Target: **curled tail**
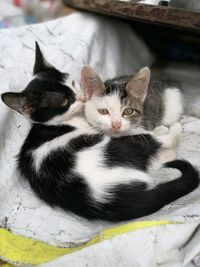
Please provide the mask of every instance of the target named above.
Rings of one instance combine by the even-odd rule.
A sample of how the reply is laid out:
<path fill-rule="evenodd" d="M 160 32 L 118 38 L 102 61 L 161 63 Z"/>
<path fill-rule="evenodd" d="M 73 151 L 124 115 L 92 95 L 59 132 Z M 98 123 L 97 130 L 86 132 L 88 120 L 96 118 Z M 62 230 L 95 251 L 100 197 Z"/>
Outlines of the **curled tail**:
<path fill-rule="evenodd" d="M 176 160 L 169 162 L 164 165 L 166 167 L 178 169 L 182 174 L 180 178 L 173 180 L 175 181 L 171 181 L 176 187 L 174 191 L 171 188 L 171 192 L 173 195 L 173 193 L 177 195 L 178 197 L 175 196 L 174 199 L 175 200 L 180 197 L 184 196 L 184 195 L 189 193 L 193 191 L 193 190 L 197 188 L 200 182 L 199 172 L 187 161 L 183 160 Z M 171 182 L 167 183 L 170 187 L 170 183 Z M 174 195 L 170 196 L 173 197 L 173 196 Z"/>
<path fill-rule="evenodd" d="M 104 204 L 99 215 L 99 219 L 102 219 L 112 221 L 120 221 L 124 220 L 133 219 L 145 216 L 157 211 L 166 205 L 187 194 L 191 192 L 198 187 L 199 183 L 199 174 L 197 170 L 188 162 L 183 160 L 175 160 L 165 164 L 164 167 L 175 168 L 181 171 L 182 175 L 178 178 L 174 180 L 161 184 L 152 189 L 148 190 L 141 186 L 136 189 L 136 185 L 128 185 L 121 187 L 115 188 L 115 199 L 108 203 Z"/>

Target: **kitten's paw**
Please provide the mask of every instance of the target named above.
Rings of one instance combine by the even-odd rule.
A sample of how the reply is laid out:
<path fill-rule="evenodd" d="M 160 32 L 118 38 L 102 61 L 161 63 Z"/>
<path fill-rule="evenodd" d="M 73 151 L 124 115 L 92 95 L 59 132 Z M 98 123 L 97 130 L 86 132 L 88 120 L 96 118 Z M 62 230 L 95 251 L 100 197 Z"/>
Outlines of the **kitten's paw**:
<path fill-rule="evenodd" d="M 172 125 L 171 125 L 167 134 L 162 134 L 155 136 L 157 140 L 161 143 L 163 148 L 166 149 L 171 149 L 174 148 L 175 150 L 180 140 L 181 136 L 182 127 L 180 123 L 176 123 Z"/>
<path fill-rule="evenodd" d="M 182 129 L 182 125 L 179 123 L 175 123 L 171 125 L 169 129 L 169 133 L 171 133 L 175 135 L 181 135 Z"/>
<path fill-rule="evenodd" d="M 168 134 L 169 130 L 169 128 L 165 126 L 161 125 L 161 126 L 156 127 L 153 132 L 155 135 L 161 135 Z"/>
<path fill-rule="evenodd" d="M 181 137 L 182 129 L 182 125 L 180 123 L 176 123 L 172 125 L 171 124 L 169 131 L 169 133 L 171 136 L 172 137 L 174 146 L 176 146 L 179 142 Z"/>

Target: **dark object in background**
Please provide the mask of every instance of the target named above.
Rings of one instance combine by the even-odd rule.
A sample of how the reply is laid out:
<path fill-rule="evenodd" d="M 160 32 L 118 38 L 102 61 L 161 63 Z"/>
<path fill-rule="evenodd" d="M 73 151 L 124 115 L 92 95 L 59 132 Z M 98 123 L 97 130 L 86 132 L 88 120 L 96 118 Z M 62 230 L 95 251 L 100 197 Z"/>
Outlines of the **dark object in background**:
<path fill-rule="evenodd" d="M 168 1 L 162 1 L 164 0 L 160 1 L 159 0 L 159 5 L 162 6 L 168 6 L 169 5 Z"/>
<path fill-rule="evenodd" d="M 198 0 L 171 0 L 170 2 L 170 6 L 178 8 L 181 8 L 191 10 L 197 11 L 199 10 L 200 12 L 200 1 Z"/>
<path fill-rule="evenodd" d="M 200 34 L 198 33 L 191 32 L 187 30 L 176 29 L 168 27 L 164 27 L 161 25 L 156 25 L 144 23 L 134 22 L 130 22 L 131 26 L 136 33 L 141 37 L 150 49 L 156 56 L 160 61 L 170 62 L 189 63 L 193 64 L 200 65 Z"/>
<path fill-rule="evenodd" d="M 195 0 L 174 0 L 170 1 L 169 6 L 148 5 L 140 3 L 136 3 L 131 1 L 124 1 L 112 0 L 108 1 L 95 0 L 91 1 L 75 0 L 64 0 L 65 4 L 81 9 L 125 19 L 130 21 L 130 23 L 134 31 L 136 31 L 154 53 L 160 61 L 170 61 L 192 63 L 200 65 L 200 55 L 199 51 L 200 43 L 200 12 L 195 12 L 190 10 L 186 10 L 182 8 L 177 8 L 171 7 L 171 4 L 186 3 L 199 3 Z M 169 1 L 159 1 L 163 3 Z"/>

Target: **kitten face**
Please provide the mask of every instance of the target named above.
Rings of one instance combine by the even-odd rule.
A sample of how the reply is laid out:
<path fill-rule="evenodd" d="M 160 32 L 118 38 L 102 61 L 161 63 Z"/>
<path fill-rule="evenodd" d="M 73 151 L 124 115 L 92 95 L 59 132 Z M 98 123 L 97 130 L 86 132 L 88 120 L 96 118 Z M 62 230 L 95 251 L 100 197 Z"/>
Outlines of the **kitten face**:
<path fill-rule="evenodd" d="M 83 107 L 83 103 L 76 100 L 76 95 L 80 89 L 80 86 L 74 81 L 70 81 L 68 74 L 62 73 L 53 67 L 48 64 L 43 57 L 38 45 L 36 45 L 36 60 L 34 68 L 34 76 L 32 80 L 24 90 L 20 93 L 11 93 L 11 92 L 2 94 L 2 99 L 5 104 L 12 109 L 18 112 L 35 122 L 46 123 L 58 123 L 69 119 L 73 116 L 81 111 Z"/>
<path fill-rule="evenodd" d="M 140 124 L 142 116 L 142 103 L 136 99 L 128 95 L 126 97 L 122 97 L 120 92 L 114 92 L 107 95 L 97 96 L 92 97 L 91 100 L 87 101 L 85 105 L 85 115 L 89 123 L 95 128 L 109 135 L 120 135 L 129 132 L 132 127 L 137 128 Z"/>
<path fill-rule="evenodd" d="M 89 67 L 84 67 L 82 71 L 82 79 L 83 87 L 86 93 L 88 101 L 85 104 L 85 115 L 89 123 L 95 128 L 110 135 L 120 135 L 127 134 L 131 129 L 135 129 L 140 126 L 143 110 L 143 104 L 145 100 L 147 94 L 147 90 L 150 79 L 150 72 L 148 68 L 145 68 L 138 72 L 128 83 L 125 88 L 114 86 L 109 88 L 105 88 L 105 86 L 98 75 Z"/>

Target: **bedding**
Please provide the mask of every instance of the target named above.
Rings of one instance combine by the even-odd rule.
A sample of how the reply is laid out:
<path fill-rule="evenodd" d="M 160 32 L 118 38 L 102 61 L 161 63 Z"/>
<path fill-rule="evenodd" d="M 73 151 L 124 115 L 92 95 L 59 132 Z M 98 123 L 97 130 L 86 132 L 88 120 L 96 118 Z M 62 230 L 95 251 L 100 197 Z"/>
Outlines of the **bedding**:
<path fill-rule="evenodd" d="M 76 13 L 67 17 L 41 24 L 0 31 L 0 79 L 1 83 L 0 94 L 7 91 L 20 92 L 31 79 L 34 59 L 35 40 L 39 43 L 48 61 L 64 72 L 69 72 L 72 78 L 80 81 L 80 71 L 83 65 L 87 64 L 93 67 L 105 79 L 124 74 L 130 75 L 142 67 L 153 63 L 153 56 L 145 45 L 129 27 L 128 23 L 101 16 L 84 13 Z M 199 260 L 200 254 L 200 245 L 198 241 L 200 216 L 200 188 L 189 195 L 165 207 L 161 211 L 136 221 L 167 221 L 166 225 L 155 226 L 136 231 L 120 232 L 110 239 L 99 238 L 100 242 L 76 252 L 68 254 L 40 266 L 138 266 L 157 266 L 158 262 L 162 266 L 170 267 L 177 266 L 200 266 Z M 25 118 L 9 110 L 0 101 L 0 227 L 14 234 L 32 238 L 57 247 L 74 247 L 79 246 L 98 235 L 102 234 L 105 229 L 121 225 L 102 222 L 90 222 L 84 219 L 56 208 L 49 207 L 35 196 L 28 185 L 21 178 L 16 169 L 16 156 L 30 127 Z M 182 117 L 183 129 L 183 134 L 178 152 L 178 157 L 187 159 L 200 170 L 200 98 L 198 92 L 200 85 L 199 70 L 194 68 L 189 73 L 187 67 L 170 66 L 163 71 L 163 76 L 175 78 L 181 82 L 186 100 L 186 114 Z M 13 242 L 3 243 L 7 236 L 0 232 L 1 247 L 0 252 L 0 259 L 11 261 L 2 253 L 13 249 Z M 162 180 L 162 171 L 158 174 Z M 27 264 L 18 262 L 19 266 Z"/>

